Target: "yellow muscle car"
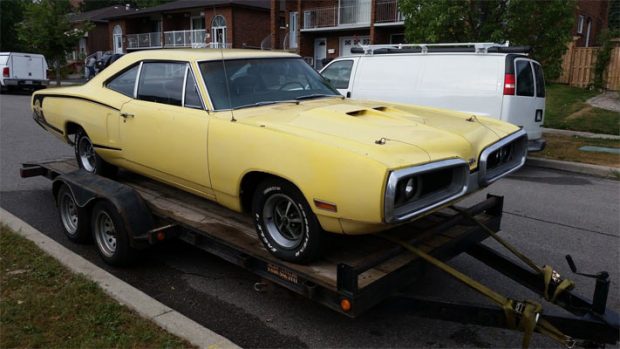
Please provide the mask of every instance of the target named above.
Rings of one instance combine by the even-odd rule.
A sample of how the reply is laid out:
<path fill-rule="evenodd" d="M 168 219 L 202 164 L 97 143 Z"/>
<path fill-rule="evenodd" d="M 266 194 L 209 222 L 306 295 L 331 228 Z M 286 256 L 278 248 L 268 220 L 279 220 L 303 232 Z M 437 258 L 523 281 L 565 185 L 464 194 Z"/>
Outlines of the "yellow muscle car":
<path fill-rule="evenodd" d="M 31 99 L 35 121 L 73 146 L 81 169 L 97 174 L 110 174 L 118 167 L 150 177 L 214 201 L 233 210 L 247 212 L 254 218 L 258 235 L 267 249 L 281 259 L 306 263 L 320 255 L 324 233 L 361 234 L 377 232 L 427 214 L 487 185 L 522 166 L 526 156 L 527 138 L 525 132 L 510 124 L 480 116 L 426 107 L 380 102 L 346 100 L 296 54 L 240 50 L 192 49 L 145 51 L 127 54 L 83 86 L 52 89 L 35 93 Z"/>

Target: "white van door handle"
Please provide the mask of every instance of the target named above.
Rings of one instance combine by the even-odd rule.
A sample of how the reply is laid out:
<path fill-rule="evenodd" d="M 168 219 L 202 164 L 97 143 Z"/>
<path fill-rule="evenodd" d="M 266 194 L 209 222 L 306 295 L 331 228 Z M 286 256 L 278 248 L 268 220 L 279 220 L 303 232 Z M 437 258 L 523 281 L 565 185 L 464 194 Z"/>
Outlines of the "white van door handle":
<path fill-rule="evenodd" d="M 346 95 L 346 98 L 351 98 L 351 93 L 349 90 Z"/>

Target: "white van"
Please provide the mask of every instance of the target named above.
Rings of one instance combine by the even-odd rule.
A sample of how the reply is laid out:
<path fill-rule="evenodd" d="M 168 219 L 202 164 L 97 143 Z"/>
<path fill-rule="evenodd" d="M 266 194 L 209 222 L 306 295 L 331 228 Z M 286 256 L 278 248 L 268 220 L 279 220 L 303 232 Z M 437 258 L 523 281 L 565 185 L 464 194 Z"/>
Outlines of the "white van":
<path fill-rule="evenodd" d="M 429 106 L 457 110 L 496 118 L 523 127 L 529 138 L 528 151 L 539 151 L 544 149 L 545 141 L 541 138 L 545 107 L 545 93 L 543 72 L 540 64 L 527 56 L 528 47 L 513 47 L 490 43 L 468 43 L 464 44 L 374 45 L 351 48 L 352 55 L 335 59 L 321 70 L 321 74 L 331 82 L 344 96 L 355 99 L 380 100 Z"/>
<path fill-rule="evenodd" d="M 3 92 L 7 90 L 15 88 L 30 89 L 38 89 L 46 87 L 49 82 L 47 78 L 47 72 L 48 66 L 44 56 L 40 54 L 9 52 L 0 52 L 0 88 Z"/>

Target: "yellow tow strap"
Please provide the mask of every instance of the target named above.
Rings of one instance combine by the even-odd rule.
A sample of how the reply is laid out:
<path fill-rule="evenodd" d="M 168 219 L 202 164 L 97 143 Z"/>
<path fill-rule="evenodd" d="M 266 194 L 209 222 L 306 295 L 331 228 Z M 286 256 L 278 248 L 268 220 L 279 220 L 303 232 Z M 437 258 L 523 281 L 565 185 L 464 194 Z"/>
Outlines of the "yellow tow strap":
<path fill-rule="evenodd" d="M 507 325 L 513 329 L 518 329 L 524 332 L 524 336 L 522 344 L 522 348 L 528 348 L 532 334 L 535 331 L 545 335 L 570 348 L 574 345 L 574 340 L 570 337 L 565 335 L 546 320 L 539 317 L 543 307 L 539 303 L 532 301 L 519 302 L 508 298 L 487 287 L 441 261 L 408 243 L 382 233 L 380 236 L 399 245 L 434 266 L 450 275 L 467 286 L 487 297 L 502 308 L 506 317 Z"/>
<path fill-rule="evenodd" d="M 529 258 L 520 252 L 513 246 L 503 239 L 498 236 L 497 233 L 475 218 L 466 210 L 451 206 L 450 208 L 462 214 L 481 228 L 490 236 L 531 268 L 542 276 L 544 284 L 544 299 L 553 303 L 557 300 L 558 295 L 567 290 L 570 290 L 574 288 L 575 284 L 571 279 L 564 279 L 560 281 L 560 275 L 550 266 L 540 267 Z M 553 295 L 549 298 L 549 287 L 551 282 L 558 283 L 556 287 Z"/>

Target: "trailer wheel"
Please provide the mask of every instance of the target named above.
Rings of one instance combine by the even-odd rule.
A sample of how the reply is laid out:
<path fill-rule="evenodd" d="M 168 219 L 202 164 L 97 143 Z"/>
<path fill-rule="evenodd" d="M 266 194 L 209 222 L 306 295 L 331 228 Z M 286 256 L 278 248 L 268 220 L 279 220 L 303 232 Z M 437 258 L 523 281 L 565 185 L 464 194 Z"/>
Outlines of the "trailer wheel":
<path fill-rule="evenodd" d="M 80 128 L 75 135 L 75 153 L 78 166 L 88 172 L 108 177 L 113 176 L 116 172 L 117 168 L 114 166 L 106 162 L 96 153 L 92 142 L 84 130 Z"/>
<path fill-rule="evenodd" d="M 57 198 L 57 205 L 60 218 L 63 228 L 65 234 L 71 241 L 79 243 L 85 243 L 91 241 L 90 222 L 90 217 L 86 209 L 78 207 L 73 195 L 68 186 L 63 184 L 58 191 Z"/>
<path fill-rule="evenodd" d="M 297 263 L 306 263 L 318 258 L 322 252 L 322 242 L 325 233 L 320 226 L 316 217 L 300 191 L 290 183 L 278 180 L 267 180 L 258 185 L 253 198 L 252 210 L 258 235 L 263 244 L 268 251 L 280 259 Z"/>
<path fill-rule="evenodd" d="M 107 201 L 99 201 L 94 206 L 92 210 L 92 218 L 91 220 L 93 236 L 100 256 L 108 264 L 116 266 L 120 266 L 129 264 L 134 261 L 137 251 L 130 246 L 129 242 L 129 238 L 122 219 L 116 209 L 116 207 Z"/>

